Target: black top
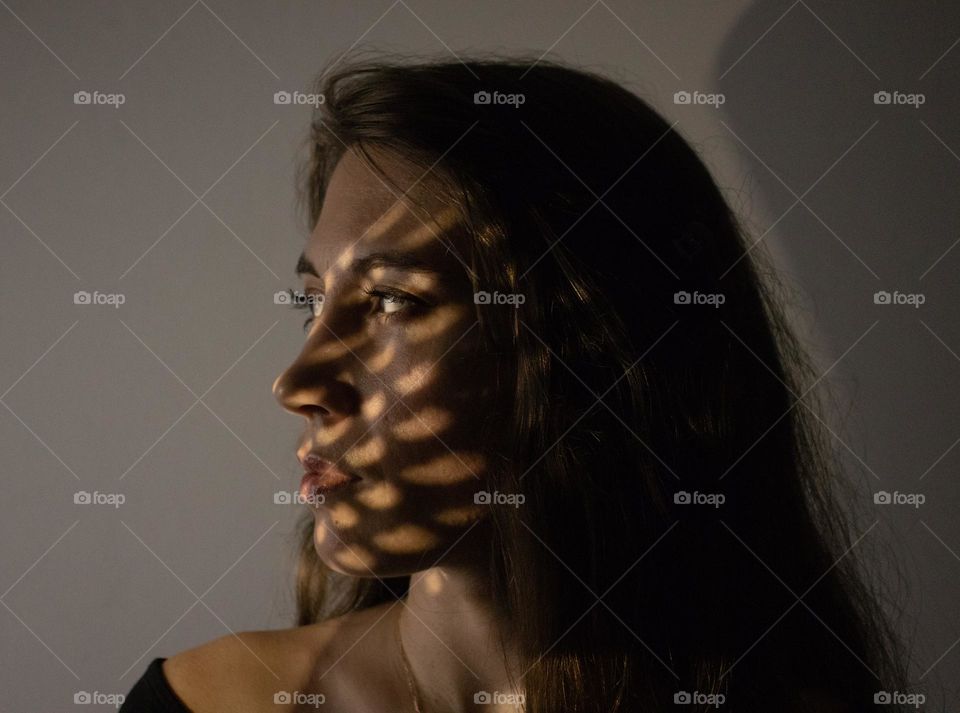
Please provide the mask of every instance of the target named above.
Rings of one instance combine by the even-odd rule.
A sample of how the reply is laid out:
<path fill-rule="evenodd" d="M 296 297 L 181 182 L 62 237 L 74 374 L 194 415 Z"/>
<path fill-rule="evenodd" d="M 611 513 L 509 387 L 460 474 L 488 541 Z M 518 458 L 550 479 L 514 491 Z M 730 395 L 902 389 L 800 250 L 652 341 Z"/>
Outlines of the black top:
<path fill-rule="evenodd" d="M 154 658 L 149 665 L 145 672 L 128 693 L 118 713 L 191 713 L 190 709 L 177 697 L 163 673 L 162 664 L 165 658 Z"/>

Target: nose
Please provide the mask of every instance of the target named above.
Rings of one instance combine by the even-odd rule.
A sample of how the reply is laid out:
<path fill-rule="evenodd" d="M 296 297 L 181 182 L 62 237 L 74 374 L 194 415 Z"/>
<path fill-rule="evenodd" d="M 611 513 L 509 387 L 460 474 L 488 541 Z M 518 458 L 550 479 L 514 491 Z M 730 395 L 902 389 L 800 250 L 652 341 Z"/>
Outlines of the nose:
<path fill-rule="evenodd" d="M 328 425 L 357 413 L 359 409 L 359 394 L 354 386 L 328 372 L 325 367 L 310 363 L 301 358 L 296 361 L 281 374 L 275 381 L 272 388 L 273 394 L 282 407 L 291 412 L 308 418 L 319 417 Z"/>

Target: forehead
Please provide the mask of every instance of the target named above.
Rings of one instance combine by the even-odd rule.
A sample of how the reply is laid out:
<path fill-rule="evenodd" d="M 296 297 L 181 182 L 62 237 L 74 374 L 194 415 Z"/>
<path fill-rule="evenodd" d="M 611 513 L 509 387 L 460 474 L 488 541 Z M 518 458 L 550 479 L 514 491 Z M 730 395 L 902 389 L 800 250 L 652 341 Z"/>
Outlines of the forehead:
<path fill-rule="evenodd" d="M 466 255 L 464 242 L 455 229 L 459 222 L 457 209 L 441 199 L 434 175 L 424 175 L 425 169 L 392 153 L 370 150 L 371 155 L 381 172 L 367 163 L 352 150 L 347 150 L 337 164 L 330 179 L 320 215 L 305 248 L 305 256 L 320 272 L 345 266 L 369 253 L 391 251 L 430 261 L 447 270 L 464 272 L 460 262 Z"/>

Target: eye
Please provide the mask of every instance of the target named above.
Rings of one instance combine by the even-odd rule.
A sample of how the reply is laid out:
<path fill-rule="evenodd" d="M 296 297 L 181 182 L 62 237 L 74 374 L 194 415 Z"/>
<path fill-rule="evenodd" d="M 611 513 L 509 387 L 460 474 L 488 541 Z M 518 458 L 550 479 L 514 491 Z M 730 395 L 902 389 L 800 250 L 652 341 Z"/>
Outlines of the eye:
<path fill-rule="evenodd" d="M 403 292 L 388 288 L 371 288 L 363 291 L 368 295 L 372 297 L 374 302 L 374 312 L 385 317 L 390 317 L 399 313 L 408 311 L 424 304 L 421 300 Z"/>
<path fill-rule="evenodd" d="M 399 296 L 391 294 L 385 294 L 379 297 L 382 312 L 386 314 L 391 314 L 400 311 L 408 302 L 407 300 Z"/>

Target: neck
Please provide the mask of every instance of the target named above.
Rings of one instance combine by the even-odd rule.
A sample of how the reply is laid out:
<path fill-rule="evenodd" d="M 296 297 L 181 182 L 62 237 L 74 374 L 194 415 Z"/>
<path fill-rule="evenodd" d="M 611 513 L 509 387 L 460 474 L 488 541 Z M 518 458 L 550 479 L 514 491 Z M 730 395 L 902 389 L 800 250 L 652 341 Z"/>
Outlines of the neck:
<path fill-rule="evenodd" d="M 412 575 L 405 606 L 398 607 L 399 629 L 424 713 L 439 711 L 459 712 L 481 710 L 490 713 L 499 710 L 515 710 L 515 705 L 484 705 L 475 707 L 475 695 L 481 692 L 505 694 L 514 694 L 522 690 L 522 683 L 517 680 L 524 670 L 510 644 L 509 631 L 503 634 L 504 642 L 500 641 L 504 623 L 491 599 L 485 578 L 475 572 L 451 567 L 435 567 Z"/>

